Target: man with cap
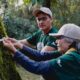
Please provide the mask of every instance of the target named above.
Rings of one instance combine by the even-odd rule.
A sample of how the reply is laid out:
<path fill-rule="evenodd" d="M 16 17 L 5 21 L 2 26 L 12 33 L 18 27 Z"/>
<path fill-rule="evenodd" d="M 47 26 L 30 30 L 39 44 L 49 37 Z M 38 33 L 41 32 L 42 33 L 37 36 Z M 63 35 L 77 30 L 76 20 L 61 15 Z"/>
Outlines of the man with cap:
<path fill-rule="evenodd" d="M 53 26 L 52 25 L 52 13 L 50 9 L 46 7 L 42 7 L 33 11 L 33 15 L 35 16 L 37 23 L 37 24 L 39 28 L 40 29 L 31 36 L 26 39 L 20 40 L 18 41 L 20 42 L 27 45 L 28 46 L 33 47 L 31 48 L 35 48 L 36 46 L 37 50 L 42 51 L 51 51 L 56 49 L 55 41 L 56 39 L 50 36 L 49 37 L 49 33 L 56 33 L 57 31 L 57 29 Z M 14 41 L 16 40 L 14 39 L 13 39 Z"/>
<path fill-rule="evenodd" d="M 57 40 L 56 41 L 58 49 L 58 53 L 59 52 L 63 54 L 54 59 L 54 56 L 53 59 L 44 61 L 36 61 L 32 60 L 28 57 L 23 54 L 23 53 L 16 49 L 16 46 L 15 48 L 14 43 L 9 40 L 10 39 L 4 38 L 3 43 L 3 45 L 9 49 L 13 52 L 13 56 L 14 60 L 27 70 L 30 72 L 40 75 L 42 75 L 45 80 L 65 80 L 63 79 L 68 80 L 80 80 L 80 53 L 79 51 L 80 47 L 79 49 L 80 41 L 80 27 L 74 24 L 71 23 L 65 24 L 59 29 L 61 30 L 57 31 L 59 32 L 55 34 L 53 33 L 49 35 L 57 38 Z M 21 49 L 25 48 L 26 52 L 27 51 L 27 47 L 24 45 L 20 43 L 19 42 L 17 47 Z M 37 52 L 37 53 L 41 54 L 41 52 Z M 28 52 L 32 53 L 31 51 Z M 54 50 L 53 55 L 55 52 Z M 33 51 L 36 52 L 35 50 Z M 45 56 L 44 54 L 43 56 Z M 57 51 L 56 52 L 57 54 Z"/>

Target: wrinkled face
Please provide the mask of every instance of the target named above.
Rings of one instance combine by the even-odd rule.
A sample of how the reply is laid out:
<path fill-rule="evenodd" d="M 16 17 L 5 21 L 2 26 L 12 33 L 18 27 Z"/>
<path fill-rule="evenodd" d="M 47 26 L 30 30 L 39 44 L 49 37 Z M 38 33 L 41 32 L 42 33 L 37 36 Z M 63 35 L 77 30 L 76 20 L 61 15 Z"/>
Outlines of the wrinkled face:
<path fill-rule="evenodd" d="M 51 29 L 52 23 L 52 18 L 51 18 L 46 14 L 41 13 L 37 15 L 36 20 L 39 28 L 44 31 L 45 30 Z"/>
<path fill-rule="evenodd" d="M 68 50 L 70 45 L 72 44 L 70 43 L 68 43 L 64 37 L 59 37 L 56 41 L 58 49 L 58 51 L 62 52 L 63 53 L 64 53 Z"/>

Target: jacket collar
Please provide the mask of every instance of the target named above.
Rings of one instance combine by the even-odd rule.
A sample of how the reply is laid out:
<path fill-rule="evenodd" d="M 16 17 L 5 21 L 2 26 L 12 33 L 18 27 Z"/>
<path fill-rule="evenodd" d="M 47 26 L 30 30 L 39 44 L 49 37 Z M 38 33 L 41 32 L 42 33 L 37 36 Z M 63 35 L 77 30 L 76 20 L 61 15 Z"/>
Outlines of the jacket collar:
<path fill-rule="evenodd" d="M 76 51 L 76 49 L 75 48 L 71 48 L 64 54 L 68 54 L 69 52 Z"/>

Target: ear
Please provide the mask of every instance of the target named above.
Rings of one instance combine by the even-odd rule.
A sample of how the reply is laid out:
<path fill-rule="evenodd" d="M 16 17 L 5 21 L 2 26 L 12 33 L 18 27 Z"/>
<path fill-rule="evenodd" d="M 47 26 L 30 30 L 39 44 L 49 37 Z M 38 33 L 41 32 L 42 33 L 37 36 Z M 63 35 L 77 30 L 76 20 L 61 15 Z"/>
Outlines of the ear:
<path fill-rule="evenodd" d="M 53 23 L 53 18 L 51 18 L 51 23 Z"/>

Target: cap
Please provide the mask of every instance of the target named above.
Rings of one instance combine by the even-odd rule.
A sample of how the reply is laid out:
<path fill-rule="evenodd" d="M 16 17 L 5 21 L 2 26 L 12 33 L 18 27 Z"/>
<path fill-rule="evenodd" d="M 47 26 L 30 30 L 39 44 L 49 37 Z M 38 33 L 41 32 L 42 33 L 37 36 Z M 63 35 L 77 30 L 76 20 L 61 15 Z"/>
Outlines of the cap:
<path fill-rule="evenodd" d="M 52 13 L 50 9 L 46 7 L 42 7 L 33 11 L 33 15 L 35 16 L 40 12 L 42 12 L 50 16 L 51 17 L 52 17 Z"/>
<path fill-rule="evenodd" d="M 59 33 L 52 33 L 48 35 L 53 36 L 57 37 L 60 36 L 64 36 L 70 38 L 80 40 L 80 27 L 74 24 L 70 23 L 66 24 L 64 24 L 60 29 L 58 32 Z"/>

